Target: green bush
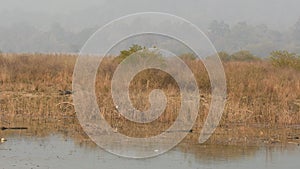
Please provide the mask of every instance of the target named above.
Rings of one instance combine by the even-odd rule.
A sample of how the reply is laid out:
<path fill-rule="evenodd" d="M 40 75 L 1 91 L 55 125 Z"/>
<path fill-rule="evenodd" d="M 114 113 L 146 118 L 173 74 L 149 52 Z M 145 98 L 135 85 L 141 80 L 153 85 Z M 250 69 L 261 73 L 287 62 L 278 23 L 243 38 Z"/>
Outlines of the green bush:
<path fill-rule="evenodd" d="M 228 53 L 221 51 L 222 52 L 218 52 L 218 54 L 221 60 L 224 61 L 230 61 L 230 55 Z"/>
<path fill-rule="evenodd" d="M 279 67 L 288 67 L 293 68 L 299 70 L 300 70 L 300 56 L 295 54 L 296 53 L 289 53 L 288 51 L 282 50 L 284 51 L 275 51 L 271 52 L 270 58 L 273 65 Z"/>
<path fill-rule="evenodd" d="M 235 61 L 257 61 L 261 59 L 255 56 L 251 53 L 250 52 L 250 51 L 243 50 L 238 52 L 237 52 L 233 54 L 230 56 L 230 60 Z"/>
<path fill-rule="evenodd" d="M 249 51 L 243 50 L 232 54 L 231 55 L 225 52 L 219 52 L 218 54 L 221 60 L 225 62 L 230 61 L 258 61 L 261 59 L 255 56 L 251 53 Z"/>
<path fill-rule="evenodd" d="M 143 49 L 145 49 L 145 47 L 143 48 L 142 46 L 135 44 L 131 46 L 128 50 L 124 50 L 120 51 L 120 55 L 116 58 L 118 62 L 122 62 L 122 60 L 123 60 L 127 57 L 134 53 Z"/>
<path fill-rule="evenodd" d="M 183 60 L 194 60 L 198 58 L 198 57 L 193 54 L 193 53 L 188 53 L 180 55 L 179 54 L 179 58 L 181 58 Z"/>

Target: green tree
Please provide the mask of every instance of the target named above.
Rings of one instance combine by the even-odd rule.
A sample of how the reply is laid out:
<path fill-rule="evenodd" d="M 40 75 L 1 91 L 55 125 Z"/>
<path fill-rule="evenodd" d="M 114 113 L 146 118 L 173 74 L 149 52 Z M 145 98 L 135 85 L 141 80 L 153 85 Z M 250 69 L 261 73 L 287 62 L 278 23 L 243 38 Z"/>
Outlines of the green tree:
<path fill-rule="evenodd" d="M 230 55 L 228 53 L 221 51 L 222 52 L 218 52 L 218 56 L 219 56 L 221 60 L 227 62 L 225 61 L 230 61 Z"/>
<path fill-rule="evenodd" d="M 275 51 L 271 52 L 270 58 L 274 66 L 283 67 L 289 67 L 294 68 L 300 70 L 300 56 L 295 54 L 296 53 L 291 53 L 285 50 L 282 51 L 278 50 L 279 51 Z"/>

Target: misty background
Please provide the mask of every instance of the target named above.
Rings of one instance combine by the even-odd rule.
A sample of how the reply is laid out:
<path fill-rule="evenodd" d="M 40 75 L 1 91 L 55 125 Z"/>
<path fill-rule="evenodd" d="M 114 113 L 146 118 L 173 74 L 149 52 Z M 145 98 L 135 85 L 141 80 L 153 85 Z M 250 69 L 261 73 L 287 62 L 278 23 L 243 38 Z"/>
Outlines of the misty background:
<path fill-rule="evenodd" d="M 262 1 L 258 0 L 247 1 L 231 0 L 189 0 L 185 1 L 179 0 L 130 0 L 126 1 L 122 0 L 88 0 L 90 1 L 79 0 L 0 0 L 0 51 L 4 52 L 25 53 L 30 52 L 48 53 L 52 52 L 65 53 L 71 53 L 78 52 L 87 39 L 98 29 L 105 24 L 110 21 L 125 15 L 138 12 L 165 12 L 179 16 L 187 19 L 196 25 L 204 31 L 212 41 L 218 51 L 225 51 L 231 53 L 243 50 L 248 50 L 257 56 L 267 56 L 272 50 L 286 50 L 300 54 L 300 10 L 298 9 L 300 5 L 300 1 L 296 0 L 266 0 Z M 134 27 L 143 26 L 137 21 Z M 173 25 L 179 29 L 178 25 Z"/>

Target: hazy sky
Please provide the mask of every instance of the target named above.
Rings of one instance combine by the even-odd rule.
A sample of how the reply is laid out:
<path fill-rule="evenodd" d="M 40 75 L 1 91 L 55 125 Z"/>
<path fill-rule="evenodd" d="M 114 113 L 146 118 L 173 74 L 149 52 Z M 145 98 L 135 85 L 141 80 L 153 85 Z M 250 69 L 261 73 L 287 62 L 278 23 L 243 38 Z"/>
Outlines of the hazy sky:
<path fill-rule="evenodd" d="M 64 24 L 68 27 L 81 28 L 88 27 L 92 25 L 100 25 L 110 20 L 130 13 L 148 11 L 154 11 L 167 12 L 184 17 L 198 24 L 206 24 L 212 20 L 223 20 L 229 24 L 233 24 L 239 21 L 245 21 L 251 24 L 265 24 L 274 29 L 287 29 L 292 26 L 300 16 L 300 12 L 299 8 L 300 4 L 300 0 L 249 0 L 247 1 L 235 0 L 155 0 L 0 0 L 0 25 L 23 21 L 30 22 L 38 27 L 50 22 L 56 21 Z"/>
<path fill-rule="evenodd" d="M 64 13 L 69 12 L 73 10 L 80 10 L 95 5 L 100 4 L 105 1 L 103 0 L 54 0 L 0 0 L 1 4 L 0 6 L 0 10 L 11 10 L 20 9 L 28 11 L 42 11 L 50 13 Z"/>
<path fill-rule="evenodd" d="M 206 33 L 209 33 L 209 26 L 213 20 L 222 21 L 230 25 L 230 31 L 236 26 L 238 22 L 247 22 L 252 32 L 245 37 L 235 31 L 237 35 L 233 33 L 232 37 L 215 42 L 216 46 L 221 50 L 234 51 L 245 49 L 250 50 L 255 53 L 263 55 L 275 49 L 287 49 L 300 53 L 300 49 L 296 38 L 290 36 L 293 31 L 293 27 L 300 17 L 300 0 L 0 0 L 0 50 L 12 52 L 28 52 L 37 51 L 41 52 L 56 51 L 77 51 L 80 47 L 93 32 L 105 24 L 113 20 L 126 15 L 139 12 L 165 12 L 185 18 L 195 24 Z M 270 31 L 256 33 L 253 28 L 265 28 Z M 137 21 L 136 25 L 141 26 Z M 216 36 L 211 38 L 219 39 Z M 265 24 L 267 27 L 260 25 Z M 259 40 L 260 44 L 256 44 Z"/>

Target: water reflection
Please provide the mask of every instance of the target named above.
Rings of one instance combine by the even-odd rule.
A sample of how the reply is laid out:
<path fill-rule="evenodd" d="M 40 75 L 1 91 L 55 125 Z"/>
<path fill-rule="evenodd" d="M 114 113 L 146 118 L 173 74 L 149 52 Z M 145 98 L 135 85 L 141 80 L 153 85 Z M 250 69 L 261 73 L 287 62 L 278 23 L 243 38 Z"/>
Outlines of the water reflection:
<path fill-rule="evenodd" d="M 191 168 L 218 168 L 223 169 L 230 168 L 281 168 L 299 168 L 300 164 L 299 158 L 300 156 L 300 149 L 297 145 L 281 146 L 267 146 L 263 147 L 251 146 L 235 146 L 213 145 L 203 145 L 195 144 L 195 142 L 185 141 L 169 152 L 155 158 L 139 160 L 121 158 L 111 154 L 99 148 L 85 135 L 75 117 L 67 117 L 69 118 L 35 120 L 29 119 L 9 124 L 9 126 L 21 126 L 28 127 L 28 130 L 23 130 L 17 131 L 9 130 L 1 131 L 0 136 L 7 138 L 8 141 L 0 145 L 0 168 L 10 169 L 13 168 L 66 168 L 64 169 L 99 168 L 115 169 L 124 168 L 132 168 L 136 169 L 145 168 L 170 168 L 174 169 Z M 120 143 L 119 149 L 124 148 L 124 151 L 135 150 L 133 147 L 125 147 L 126 143 Z"/>
<path fill-rule="evenodd" d="M 63 168 L 67 169 L 92 168 L 105 168 L 109 169 L 130 168 L 138 169 L 143 168 L 170 168 L 174 169 L 191 168 L 218 168 L 222 169 L 231 168 L 280 168 L 299 168 L 300 164 L 298 159 L 300 155 L 300 151 L 298 147 L 294 147 L 291 149 L 283 149 L 276 147 L 268 148 L 246 147 L 227 146 L 195 145 L 190 145 L 182 144 L 171 151 L 159 157 L 141 160 L 127 159 L 118 157 L 106 152 L 99 148 L 83 145 L 78 145 L 71 139 L 66 138 L 61 135 L 52 135 L 44 138 L 25 136 L 18 136 L 8 137 L 9 141 L 0 145 L 0 152 L 1 156 L 0 160 L 1 168 L 9 169 L 12 168 Z"/>

